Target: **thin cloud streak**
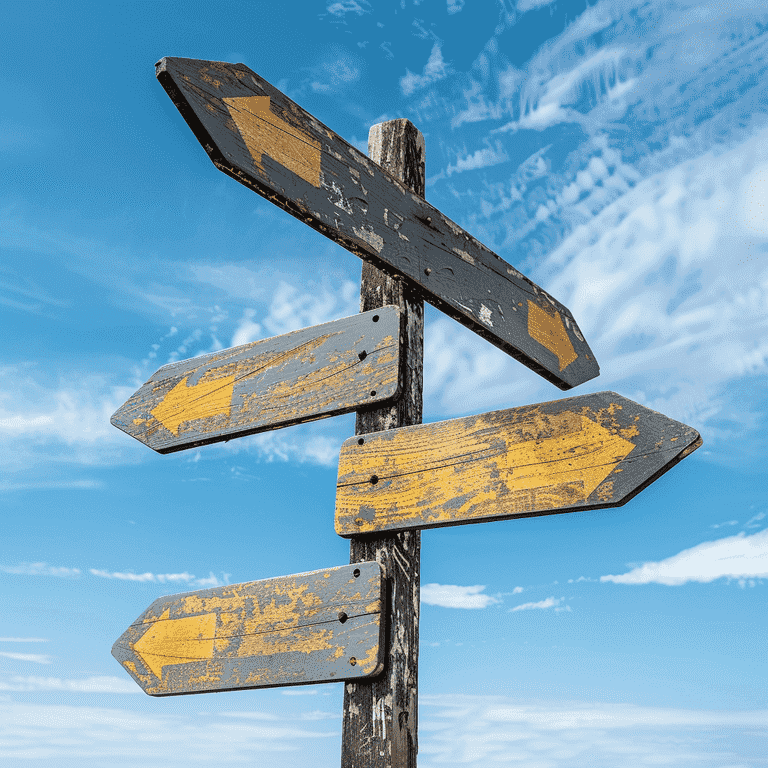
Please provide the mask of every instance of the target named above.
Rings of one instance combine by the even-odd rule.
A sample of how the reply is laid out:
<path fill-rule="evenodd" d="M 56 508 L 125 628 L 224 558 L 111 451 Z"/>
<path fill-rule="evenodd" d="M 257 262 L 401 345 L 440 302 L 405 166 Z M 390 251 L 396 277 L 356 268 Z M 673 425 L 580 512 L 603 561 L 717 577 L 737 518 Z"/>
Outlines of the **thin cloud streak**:
<path fill-rule="evenodd" d="M 421 602 L 425 604 L 449 608 L 468 609 L 482 609 L 494 604 L 501 602 L 498 598 L 481 593 L 486 589 L 484 585 L 465 586 L 449 585 L 444 585 L 437 583 L 421 585 Z"/>

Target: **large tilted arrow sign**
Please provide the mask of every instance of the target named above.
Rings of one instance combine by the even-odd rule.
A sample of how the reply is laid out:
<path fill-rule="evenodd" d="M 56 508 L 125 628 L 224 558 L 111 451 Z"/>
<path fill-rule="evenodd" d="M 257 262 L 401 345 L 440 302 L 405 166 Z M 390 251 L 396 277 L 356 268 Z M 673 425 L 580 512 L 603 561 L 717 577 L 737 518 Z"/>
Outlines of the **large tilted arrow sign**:
<path fill-rule="evenodd" d="M 397 307 L 389 306 L 332 322 L 167 365 L 159 369 L 112 417 L 112 424 L 160 453 L 166 453 L 347 412 L 397 397 L 400 384 L 400 313 Z"/>
<path fill-rule="evenodd" d="M 436 527 L 608 507 L 620 506 L 702 444 L 697 431 L 610 391 L 451 420 L 352 437 L 343 444 L 340 456 L 335 521 L 337 534 L 347 537 L 373 532 Z"/>
<path fill-rule="evenodd" d="M 116 642 L 111 652 L 148 695 L 159 696 L 339 681 L 375 676 L 382 670 L 383 604 L 383 573 L 377 562 L 365 563 L 169 596 L 156 600 Z"/>
<path fill-rule="evenodd" d="M 216 167 L 365 260 L 386 271 L 406 276 L 418 285 L 428 301 L 562 389 L 568 389 L 599 375 L 598 365 L 569 310 L 461 228 L 244 65 L 166 57 L 157 64 L 158 78 Z"/>

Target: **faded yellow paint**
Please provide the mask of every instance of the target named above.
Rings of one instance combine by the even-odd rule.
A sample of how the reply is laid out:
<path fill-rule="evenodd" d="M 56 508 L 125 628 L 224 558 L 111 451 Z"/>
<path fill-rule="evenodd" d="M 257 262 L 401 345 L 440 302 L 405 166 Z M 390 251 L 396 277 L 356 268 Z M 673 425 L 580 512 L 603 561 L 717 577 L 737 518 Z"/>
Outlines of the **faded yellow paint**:
<path fill-rule="evenodd" d="M 233 391 L 236 377 L 232 375 L 212 380 L 202 380 L 194 386 L 187 386 L 188 377 L 184 378 L 170 391 L 156 408 L 151 411 L 152 415 L 172 433 L 178 435 L 179 428 L 183 422 L 209 418 L 221 414 L 230 416 Z"/>
<path fill-rule="evenodd" d="M 340 579 L 334 569 L 227 586 L 155 602 L 115 645 L 121 649 L 119 658 L 147 693 L 158 695 L 238 687 L 258 687 L 296 681 L 312 682 L 312 676 L 330 673 L 329 679 L 344 679 L 344 658 L 355 652 L 366 653 L 371 643 L 377 644 L 383 606 L 381 601 L 382 571 L 376 563 L 362 563 L 365 577 L 354 577 L 353 566 L 343 566 L 350 571 Z M 367 674 L 360 666 L 350 673 L 351 677 Z M 342 612 L 350 618 L 343 622 L 338 619 Z"/>
<path fill-rule="evenodd" d="M 533 410 L 517 421 L 499 422 L 494 413 L 440 423 L 427 428 L 406 429 L 389 434 L 385 439 L 346 446 L 340 455 L 336 510 L 336 530 L 340 533 L 367 533 L 419 519 L 429 524 L 465 521 L 490 516 L 570 507 L 584 502 L 634 448 L 633 443 L 589 417 L 569 411 L 549 416 Z"/>
<path fill-rule="evenodd" d="M 299 652 L 307 654 L 323 650 L 333 650 L 337 644 L 334 640 L 333 629 L 314 626 L 287 629 L 264 633 L 247 634 L 242 638 L 237 656 L 242 657 L 261 656 L 279 653 L 292 652 Z"/>
<path fill-rule="evenodd" d="M 306 181 L 316 187 L 320 186 L 321 149 L 320 143 L 308 133 L 285 121 L 270 110 L 270 96 L 229 97 L 223 99 L 256 165 L 262 172 L 266 173 L 262 163 L 264 154 Z"/>
<path fill-rule="evenodd" d="M 162 671 L 165 666 L 194 662 L 213 658 L 216 621 L 216 614 L 210 613 L 202 615 L 155 622 L 133 645 L 133 649 L 157 678 L 162 678 Z"/>
<path fill-rule="evenodd" d="M 552 315 L 532 301 L 528 300 L 528 334 L 535 340 L 557 356 L 560 372 L 577 359 L 578 355 L 575 351 L 559 313 L 554 310 Z"/>

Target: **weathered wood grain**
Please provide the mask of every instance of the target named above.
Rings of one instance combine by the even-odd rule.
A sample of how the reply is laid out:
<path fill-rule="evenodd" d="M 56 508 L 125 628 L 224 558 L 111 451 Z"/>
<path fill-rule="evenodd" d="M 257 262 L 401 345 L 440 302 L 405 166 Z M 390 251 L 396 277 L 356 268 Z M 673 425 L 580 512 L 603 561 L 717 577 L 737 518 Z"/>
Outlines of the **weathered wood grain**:
<path fill-rule="evenodd" d="M 370 677 L 380 673 L 383 665 L 382 643 L 384 628 L 383 572 L 378 563 L 370 562 L 158 598 L 115 643 L 111 652 L 148 695 L 161 696 L 329 682 Z"/>
<path fill-rule="evenodd" d="M 351 438 L 343 444 L 340 457 L 336 507 L 336 532 L 347 537 L 375 532 L 437 527 L 598 508 L 620 506 L 702 444 L 698 431 L 611 392 L 605 392 Z"/>
<path fill-rule="evenodd" d="M 564 390 L 597 376 L 600 368 L 569 310 L 411 190 L 406 185 L 365 156 L 244 65 L 166 57 L 158 63 L 156 75 L 216 167 L 376 267 L 406 277 L 417 284 L 429 302 Z"/>
<path fill-rule="evenodd" d="M 160 453 L 166 453 L 349 412 L 361 406 L 390 401 L 398 395 L 401 380 L 400 327 L 401 313 L 397 306 L 386 306 L 373 311 L 164 366 L 157 371 L 112 417 L 112 424 Z"/>
<path fill-rule="evenodd" d="M 350 544 L 350 562 L 378 560 L 388 573 L 388 607 L 389 627 L 385 651 L 386 666 L 382 675 L 367 682 L 346 682 L 343 714 L 341 768 L 416 768 L 418 747 L 418 673 L 420 594 L 420 530 L 353 538 Z M 362 434 L 421 423 L 422 412 L 424 303 L 415 285 L 399 276 L 388 275 L 364 261 L 361 278 L 361 312 L 391 303 L 400 307 L 403 317 L 401 345 L 403 365 L 403 385 L 400 396 L 392 404 L 358 411 L 355 433 Z M 424 137 L 409 120 L 399 119 L 376 125 L 370 129 L 368 150 L 373 160 L 419 195 L 424 195 L 425 169 Z"/>

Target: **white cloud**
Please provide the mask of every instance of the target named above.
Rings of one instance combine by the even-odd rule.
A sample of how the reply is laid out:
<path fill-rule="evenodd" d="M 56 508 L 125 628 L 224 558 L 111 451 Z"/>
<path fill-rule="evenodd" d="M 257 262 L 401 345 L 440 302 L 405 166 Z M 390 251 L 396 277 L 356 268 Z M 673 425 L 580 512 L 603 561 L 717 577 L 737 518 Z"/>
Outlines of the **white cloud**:
<path fill-rule="evenodd" d="M 545 609 L 554 608 L 556 612 L 565 611 L 571 612 L 570 606 L 563 606 L 564 598 L 555 598 L 552 596 L 541 601 L 524 603 L 509 609 L 509 612 L 515 612 L 525 610 Z"/>
<path fill-rule="evenodd" d="M 467 586 L 445 585 L 434 583 L 421 585 L 421 602 L 430 605 L 434 605 L 449 608 L 472 609 L 482 609 L 499 602 L 499 599 L 482 593 L 486 589 L 484 585 Z"/>
<path fill-rule="evenodd" d="M 174 584 L 183 584 L 201 587 L 216 587 L 228 583 L 227 575 L 222 575 L 221 581 L 211 572 L 208 577 L 199 578 L 188 572 L 159 574 L 148 572 L 138 574 L 131 572 L 112 572 L 96 569 L 89 569 L 91 574 L 98 577 L 123 581 L 143 583 Z"/>
<path fill-rule="evenodd" d="M 476 150 L 472 155 L 458 156 L 455 165 L 448 165 L 446 172 L 448 176 L 470 170 L 474 170 L 506 162 L 509 158 L 502 146 L 501 142 L 497 141 L 494 147 L 488 146 L 484 148 Z"/>
<path fill-rule="evenodd" d="M 352 13 L 359 16 L 372 11 L 370 4 L 367 0 L 340 0 L 330 3 L 327 7 L 327 11 L 332 15 L 343 18 L 348 13 Z"/>
<path fill-rule="evenodd" d="M 321 285 L 310 291 L 302 290 L 284 281 L 280 281 L 275 290 L 267 314 L 260 323 L 256 319 L 256 310 L 246 309 L 233 335 L 231 345 L 236 346 L 264 338 L 263 328 L 271 335 L 279 335 L 303 328 L 320 324 L 357 313 L 359 309 L 359 286 L 346 279 L 338 288 L 332 289 L 327 286 Z"/>
<path fill-rule="evenodd" d="M 81 569 L 57 566 L 52 566 L 44 562 L 36 562 L 34 563 L 21 563 L 15 566 L 10 566 L 0 565 L 0 571 L 9 574 L 37 576 L 35 575 L 53 576 L 63 578 L 70 578 L 80 576 Z"/>
<path fill-rule="evenodd" d="M 166 707 L 144 708 L 146 713 L 120 708 L 15 703 L 0 701 L 0 765 L 15 765 L 36 763 L 50 765 L 82 765 L 84 761 L 94 761 L 116 768 L 143 765 L 179 766 L 193 764 L 222 766 L 249 764 L 268 765 L 272 768 L 294 768 L 297 754 L 306 754 L 308 762 L 319 765 L 331 764 L 337 754 L 336 729 L 319 722 L 302 724 L 290 713 L 278 712 L 279 718 L 273 721 L 240 721 L 210 713 L 202 714 L 199 707 L 170 708 Z M 105 683 L 107 690 L 118 685 Z M 92 686 L 99 688 L 96 678 Z M 130 680 L 124 681 L 138 689 Z"/>
<path fill-rule="evenodd" d="M 551 4 L 555 0 L 518 0 L 517 9 L 520 13 L 524 13 L 530 10 L 540 8 Z"/>
<path fill-rule="evenodd" d="M 435 42 L 428 60 L 424 68 L 422 75 L 418 75 L 406 70 L 406 74 L 400 80 L 401 89 L 404 95 L 408 96 L 412 95 L 415 91 L 420 90 L 442 79 L 451 72 L 451 67 L 443 60 L 440 43 Z"/>
<path fill-rule="evenodd" d="M 547 702 L 527 703 L 501 697 L 483 696 L 434 695 L 420 697 L 420 738 L 419 763 L 427 768 L 445 765 L 482 766 L 505 764 L 559 768 L 588 765 L 592 768 L 614 768 L 618 766 L 695 765 L 699 768 L 754 765 L 763 759 L 765 738 L 768 734 L 768 711 L 718 711 L 666 708 L 617 703 Z"/>
<path fill-rule="evenodd" d="M 619 584 L 642 584 L 655 583 L 677 586 L 691 582 L 708 583 L 720 578 L 737 579 L 742 585 L 749 580 L 768 578 L 768 529 L 748 536 L 743 533 L 714 541 L 705 542 L 658 562 L 647 562 L 622 575 L 606 575 L 600 577 L 601 582 L 611 582 Z"/>
<path fill-rule="evenodd" d="M 289 435 L 281 431 L 270 431 L 226 443 L 224 447 L 227 452 L 235 454 L 242 452 L 255 453 L 259 459 L 268 463 L 275 462 L 295 462 L 301 464 L 305 463 L 330 467 L 337 463 L 341 444 L 348 435 L 331 436 L 309 432 L 295 435 L 295 428 Z"/>
<path fill-rule="evenodd" d="M 109 676 L 95 676 L 79 679 L 66 679 L 55 677 L 34 677 L 11 676 L 0 679 L 0 691 L 17 692 L 32 692 L 55 691 L 86 693 L 133 694 L 140 693 L 141 690 L 132 680 Z"/>
<path fill-rule="evenodd" d="M 18 661 L 30 662 L 40 664 L 50 664 L 52 661 L 52 657 L 44 654 L 33 654 L 9 652 L 0 652 L 0 656 Z"/>
<path fill-rule="evenodd" d="M 25 638 L 13 637 L 0 637 L 0 642 L 25 643 L 36 643 L 49 642 L 49 639 L 45 638 L 41 638 L 29 637 Z"/>
<path fill-rule="evenodd" d="M 449 15 L 455 14 L 461 11 L 465 4 L 465 0 L 447 0 L 447 11 Z"/>
<path fill-rule="evenodd" d="M 47 373 L 32 364 L 0 367 L 0 463 L 7 470 L 29 469 L 39 466 L 44 459 L 51 458 L 58 462 L 94 465 L 112 462 L 118 457 L 124 457 L 125 437 L 109 423 L 112 413 L 132 395 L 140 382 L 119 386 L 111 385 L 105 376 L 92 373 L 70 374 L 54 383 L 49 382 Z M 89 481 L 68 481 L 71 487 L 88 487 Z M 8 481 L 9 489 L 20 484 Z M 56 485 L 58 481 L 46 480 L 49 484 Z"/>

